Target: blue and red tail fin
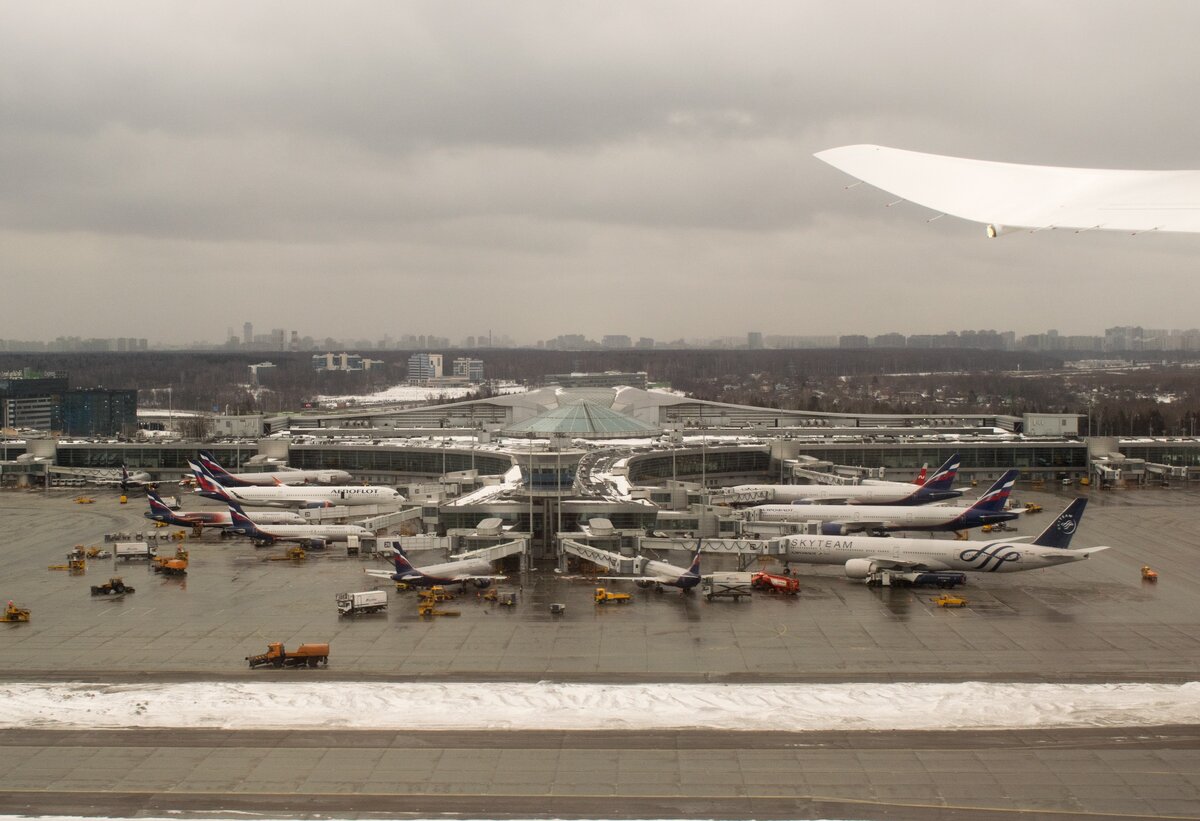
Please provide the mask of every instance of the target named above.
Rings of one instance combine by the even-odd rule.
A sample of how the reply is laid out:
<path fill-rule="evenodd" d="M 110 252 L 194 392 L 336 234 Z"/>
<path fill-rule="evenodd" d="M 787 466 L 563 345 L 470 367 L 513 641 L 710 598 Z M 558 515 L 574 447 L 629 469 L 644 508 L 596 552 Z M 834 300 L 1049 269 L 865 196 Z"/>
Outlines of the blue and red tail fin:
<path fill-rule="evenodd" d="M 202 449 L 199 453 L 199 463 L 206 473 L 219 484 L 226 486 L 242 487 L 251 485 L 253 483 L 247 482 L 232 475 L 219 464 L 211 452 Z"/>
<path fill-rule="evenodd" d="M 231 519 L 231 530 L 249 536 L 266 536 L 245 514 L 241 507 L 235 503 L 230 502 L 229 507 Z"/>
<path fill-rule="evenodd" d="M 1076 498 L 1067 507 L 1031 544 L 1046 547 L 1068 549 L 1072 538 L 1079 526 L 1088 498 Z"/>
<path fill-rule="evenodd" d="M 691 577 L 699 578 L 700 574 L 700 569 L 702 546 L 702 539 L 698 539 L 692 562 L 685 575 Z"/>
<path fill-rule="evenodd" d="M 195 478 L 199 489 L 198 492 L 206 497 L 228 502 L 234 501 L 223 488 L 202 470 L 199 466 L 194 463 L 188 462 L 192 467 Z"/>
<path fill-rule="evenodd" d="M 991 513 L 1004 511 L 1016 480 L 1019 476 L 1019 471 L 1014 469 L 1006 472 L 982 494 L 975 501 L 971 506 L 972 510 Z"/>
<path fill-rule="evenodd" d="M 395 574 L 396 580 L 401 580 L 401 577 L 423 577 L 423 575 L 409 560 L 402 550 L 398 548 L 393 548 L 393 560 L 396 573 Z"/>
<path fill-rule="evenodd" d="M 960 454 L 954 453 L 946 462 L 930 475 L 922 485 L 922 489 L 929 491 L 950 491 L 956 479 L 961 462 Z"/>
<path fill-rule="evenodd" d="M 147 499 L 150 507 L 150 511 L 147 515 L 148 518 L 158 521 L 173 523 L 179 520 L 174 513 L 165 503 L 157 493 L 152 490 L 147 490 Z"/>

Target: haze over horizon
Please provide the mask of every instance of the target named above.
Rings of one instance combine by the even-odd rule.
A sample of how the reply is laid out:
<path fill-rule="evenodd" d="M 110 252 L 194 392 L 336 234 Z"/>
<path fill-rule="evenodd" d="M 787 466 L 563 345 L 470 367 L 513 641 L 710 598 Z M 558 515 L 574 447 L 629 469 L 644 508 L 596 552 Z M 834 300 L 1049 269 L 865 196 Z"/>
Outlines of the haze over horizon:
<path fill-rule="evenodd" d="M 1043 232 L 987 240 L 978 226 L 901 203 L 828 167 L 811 154 L 837 145 L 868 143 L 1009 162 L 1112 168 L 1200 169 L 1200 124 L 1191 112 L 1200 65 L 1192 40 L 1200 25 L 1200 6 L 1185 2 L 1021 2 L 986 7 L 929 1 L 904 4 L 733 3 L 367 2 L 340 7 L 309 3 L 167 5 L 148 2 L 11 4 L 0 9 L 0 174 L 0 253 L 5 275 L 5 339 L 135 336 L 175 343 L 220 338 L 246 321 L 340 339 L 434 333 L 455 339 L 491 329 L 522 341 L 573 333 L 670 339 L 745 335 L 915 334 L 970 328 L 1097 335 L 1110 325 L 1194 328 L 1197 236 Z"/>

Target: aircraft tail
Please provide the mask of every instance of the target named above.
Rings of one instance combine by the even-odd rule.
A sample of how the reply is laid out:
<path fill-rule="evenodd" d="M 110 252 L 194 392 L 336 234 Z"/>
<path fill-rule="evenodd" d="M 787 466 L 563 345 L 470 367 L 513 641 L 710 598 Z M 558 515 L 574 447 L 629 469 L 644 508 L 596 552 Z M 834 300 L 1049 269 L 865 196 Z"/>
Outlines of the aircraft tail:
<path fill-rule="evenodd" d="M 1081 497 L 1074 500 L 1067 507 L 1031 544 L 1062 549 L 1069 549 L 1070 542 L 1080 523 L 1088 500 Z"/>
<path fill-rule="evenodd" d="M 404 552 L 398 548 L 393 548 L 393 559 L 395 570 L 395 579 L 399 580 L 404 577 L 421 577 L 424 575 L 415 567 L 411 563 Z"/>
<path fill-rule="evenodd" d="M 692 563 L 684 575 L 690 578 L 699 578 L 701 574 L 700 570 L 702 546 L 702 539 L 698 539 L 697 544 Z"/>
<path fill-rule="evenodd" d="M 147 490 L 147 498 L 150 510 L 148 517 L 154 520 L 163 522 L 174 523 L 177 519 L 173 512 L 165 503 L 157 493 L 152 490 Z"/>
<path fill-rule="evenodd" d="M 229 509 L 231 517 L 231 530 L 246 536 L 270 540 L 270 537 L 259 529 L 252 520 L 247 517 L 241 507 L 235 503 L 229 503 Z"/>
<path fill-rule="evenodd" d="M 252 484 L 235 477 L 223 468 L 215 458 L 212 453 L 202 449 L 199 453 L 199 462 L 205 472 L 220 485 L 240 487 Z"/>
<path fill-rule="evenodd" d="M 951 490 L 957 476 L 961 461 L 960 454 L 955 453 L 922 484 L 923 489 L 931 491 L 946 491 Z"/>
<path fill-rule="evenodd" d="M 201 494 L 211 498 L 232 503 L 234 501 L 220 484 L 219 484 L 206 474 L 202 468 L 194 463 L 188 462 L 192 469 Z"/>
<path fill-rule="evenodd" d="M 919 486 L 923 486 L 926 480 L 928 468 L 928 463 L 922 465 L 922 467 L 917 477 L 913 480 L 912 484 Z"/>
<path fill-rule="evenodd" d="M 120 487 L 123 493 L 129 489 L 129 475 L 125 463 L 122 463 L 121 468 L 121 476 Z"/>
<path fill-rule="evenodd" d="M 995 513 L 1003 512 L 1010 496 L 1013 487 L 1019 475 L 1019 471 L 1014 469 L 1006 472 L 990 487 L 974 501 L 970 509 L 978 512 Z"/>

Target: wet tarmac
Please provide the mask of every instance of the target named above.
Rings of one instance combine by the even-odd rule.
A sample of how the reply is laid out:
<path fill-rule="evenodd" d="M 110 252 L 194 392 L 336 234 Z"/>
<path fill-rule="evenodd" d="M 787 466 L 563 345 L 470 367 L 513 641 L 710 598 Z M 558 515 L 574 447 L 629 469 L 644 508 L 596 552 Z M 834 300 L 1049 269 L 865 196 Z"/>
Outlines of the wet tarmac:
<path fill-rule="evenodd" d="M 105 531 L 151 531 L 136 500 L 122 507 L 111 492 L 95 492 L 92 506 L 70 502 L 79 491 L 0 492 L 0 597 L 33 609 L 30 624 L 0 626 L 0 651 L 7 679 L 134 681 L 252 678 L 342 681 L 400 680 L 775 681 L 1179 681 L 1200 678 L 1200 506 L 1200 490 L 1174 488 L 1093 492 L 1076 544 L 1113 546 L 1085 562 L 1024 573 L 970 576 L 963 610 L 937 609 L 933 590 L 872 590 L 831 568 L 798 568 L 803 592 L 794 599 L 759 596 L 738 602 L 638 590 L 629 604 L 597 606 L 590 599 L 595 581 L 542 569 L 502 584 L 520 595 L 517 607 L 504 608 L 468 593 L 445 605 L 461 615 L 421 619 L 413 595 L 391 592 L 387 615 L 339 620 L 334 609 L 335 593 L 389 586 L 362 573 L 386 564 L 330 554 L 299 562 L 263 560 L 282 551 L 215 539 L 186 540 L 191 562 L 186 579 L 160 578 L 143 565 L 91 562 L 82 577 L 51 570 L 75 544 L 102 545 Z M 991 818 L 1020 812 L 1078 817 L 1200 816 L 1200 766 L 1193 728 L 1127 734 L 1137 745 L 1087 731 L 1017 734 L 999 742 L 995 734 L 846 734 L 829 747 L 809 734 L 766 749 L 737 733 L 591 734 L 482 733 L 462 745 L 449 734 L 320 733 L 316 737 L 230 732 L 165 738 L 143 732 L 0 734 L 0 755 L 34 764 L 0 771 L 0 811 L 61 806 L 85 814 L 226 808 L 282 814 L 313 812 L 337 815 L 435 811 L 473 816 Z M 248 670 L 243 659 L 269 643 L 331 642 L 330 667 L 316 670 Z M 1039 533 L 1069 496 L 1027 491 L 1019 495 L 1046 508 L 1021 520 L 1020 535 Z M 116 574 L 137 590 L 120 598 L 92 597 L 88 589 Z M 1143 563 L 1159 572 L 1157 585 L 1141 581 Z M 550 602 L 566 603 L 562 616 L 549 613 Z M 415 554 L 418 564 L 441 556 Z"/>

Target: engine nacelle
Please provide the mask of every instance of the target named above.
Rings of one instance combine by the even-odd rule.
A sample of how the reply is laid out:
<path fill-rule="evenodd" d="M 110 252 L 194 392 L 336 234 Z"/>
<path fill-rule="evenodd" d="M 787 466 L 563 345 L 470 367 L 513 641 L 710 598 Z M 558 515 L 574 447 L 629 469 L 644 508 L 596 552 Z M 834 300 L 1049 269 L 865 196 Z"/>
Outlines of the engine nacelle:
<path fill-rule="evenodd" d="M 652 588 L 655 584 L 654 580 L 645 578 L 640 578 L 635 580 L 635 585 L 639 588 L 644 589 Z"/>
<path fill-rule="evenodd" d="M 304 540 L 304 546 L 309 549 L 314 550 L 323 550 L 327 547 L 328 541 L 323 538 L 312 538 Z"/>
<path fill-rule="evenodd" d="M 491 586 L 492 582 L 491 579 L 483 578 L 477 578 L 472 580 L 472 582 L 477 588 L 481 589 L 485 589 Z"/>
<path fill-rule="evenodd" d="M 847 535 L 847 531 L 844 525 L 840 523 L 826 522 L 821 525 L 821 534 L 828 536 L 838 536 Z"/>
<path fill-rule="evenodd" d="M 866 578 L 875 570 L 875 566 L 873 562 L 867 559 L 859 559 L 858 558 L 848 560 L 845 565 L 845 570 L 846 574 L 849 578 L 861 580 Z"/>
<path fill-rule="evenodd" d="M 308 509 L 318 509 L 335 507 L 330 501 L 310 501 L 303 504 L 301 508 Z"/>

